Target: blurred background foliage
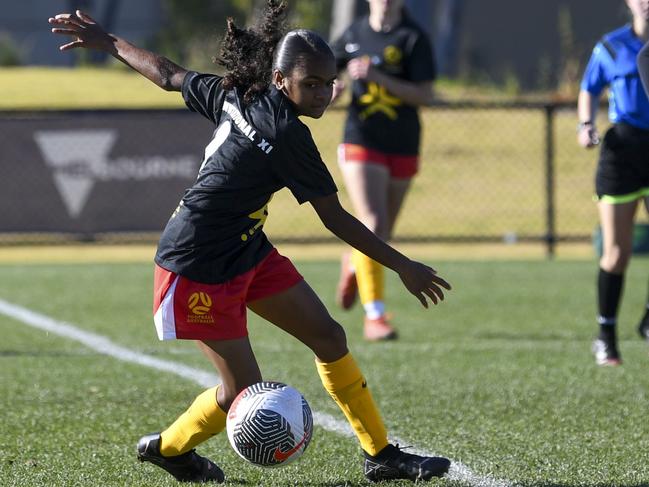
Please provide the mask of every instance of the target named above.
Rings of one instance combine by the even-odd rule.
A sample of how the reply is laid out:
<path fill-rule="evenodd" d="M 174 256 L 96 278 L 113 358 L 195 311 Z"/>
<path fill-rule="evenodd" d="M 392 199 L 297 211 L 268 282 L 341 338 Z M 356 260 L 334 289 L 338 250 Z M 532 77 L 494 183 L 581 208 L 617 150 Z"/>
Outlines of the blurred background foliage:
<path fill-rule="evenodd" d="M 239 26 L 248 26 L 254 23 L 266 2 L 265 0 L 224 0 L 220 1 L 200 0 L 165 0 L 164 5 L 167 23 L 151 41 L 149 46 L 162 54 L 194 69 L 214 68 L 213 61 L 218 54 L 221 40 L 225 31 L 225 18 L 232 17 Z M 327 38 L 331 18 L 332 0 L 291 0 L 289 7 L 289 25 L 315 30 Z"/>

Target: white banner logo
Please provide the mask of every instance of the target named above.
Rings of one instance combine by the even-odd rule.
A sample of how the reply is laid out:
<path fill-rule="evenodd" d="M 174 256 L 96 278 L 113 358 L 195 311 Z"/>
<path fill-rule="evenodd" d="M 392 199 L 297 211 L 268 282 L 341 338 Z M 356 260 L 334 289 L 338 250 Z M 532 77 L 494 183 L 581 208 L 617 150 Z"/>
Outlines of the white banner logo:
<path fill-rule="evenodd" d="M 44 158 L 46 165 L 52 168 L 54 181 L 70 217 L 75 219 L 81 214 L 96 181 L 125 180 L 141 180 L 179 178 L 194 179 L 197 167 L 195 156 L 189 155 L 175 156 L 171 159 L 160 156 L 138 157 L 122 157 L 110 160 L 108 156 L 118 137 L 117 131 L 111 129 L 93 130 L 38 131 L 34 133 L 34 138 Z"/>

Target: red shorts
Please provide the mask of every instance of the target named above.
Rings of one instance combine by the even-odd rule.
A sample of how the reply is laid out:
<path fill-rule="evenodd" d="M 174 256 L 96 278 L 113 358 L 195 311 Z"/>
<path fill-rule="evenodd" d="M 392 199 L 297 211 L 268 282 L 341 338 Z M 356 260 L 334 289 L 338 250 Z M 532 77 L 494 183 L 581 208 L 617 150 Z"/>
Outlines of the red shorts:
<path fill-rule="evenodd" d="M 154 276 L 154 320 L 159 339 L 229 340 L 247 336 L 246 303 L 276 294 L 296 285 L 303 279 L 290 260 L 273 249 L 264 259 L 251 270 L 224 283 L 216 284 L 206 284 L 190 280 L 156 265 Z"/>
<path fill-rule="evenodd" d="M 384 166 L 388 169 L 391 177 L 397 179 L 407 179 L 411 178 L 417 173 L 419 157 L 416 155 L 406 155 L 388 154 L 359 145 L 343 143 L 338 146 L 338 158 L 341 165 L 348 162 L 371 164 L 376 164 Z"/>

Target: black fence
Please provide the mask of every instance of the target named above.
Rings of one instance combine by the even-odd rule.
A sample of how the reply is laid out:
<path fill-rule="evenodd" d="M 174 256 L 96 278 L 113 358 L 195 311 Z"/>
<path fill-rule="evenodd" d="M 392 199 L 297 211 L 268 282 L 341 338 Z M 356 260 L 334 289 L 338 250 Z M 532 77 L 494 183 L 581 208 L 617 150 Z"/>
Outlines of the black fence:
<path fill-rule="evenodd" d="M 186 110 L 79 110 L 35 112 L 0 112 L 0 243 L 23 241 L 86 240 L 126 241 L 138 235 L 154 240 L 178 202 L 184 189 L 193 182 L 213 129 L 206 120 Z M 395 242 L 542 242 L 551 255 L 557 242 L 589 241 L 598 218 L 592 198 L 596 151 L 586 151 L 575 144 L 575 103 L 461 103 L 441 103 L 421 111 L 423 130 L 420 169 L 395 228 Z M 272 200 L 266 231 L 274 242 L 328 242 L 334 238 L 322 227 L 309 205 L 298 206 L 288 191 L 283 190 Z M 343 202 L 349 207 L 336 161 L 336 149 L 342 134 L 345 110 L 333 108 L 321 120 L 307 120 L 324 159 L 339 185 Z"/>

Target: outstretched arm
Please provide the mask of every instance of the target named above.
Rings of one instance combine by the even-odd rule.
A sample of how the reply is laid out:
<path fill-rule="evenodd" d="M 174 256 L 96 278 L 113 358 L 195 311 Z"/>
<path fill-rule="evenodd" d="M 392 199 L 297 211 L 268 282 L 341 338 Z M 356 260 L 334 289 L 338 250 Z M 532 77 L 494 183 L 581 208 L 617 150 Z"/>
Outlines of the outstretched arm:
<path fill-rule="evenodd" d="M 451 286 L 442 278 L 438 276 L 435 270 L 426 265 L 411 260 L 381 240 L 358 220 L 342 208 L 336 194 L 315 199 L 310 201 L 322 222 L 332 233 L 347 243 L 383 265 L 398 273 L 406 288 L 421 302 L 424 307 L 428 307 L 426 296 L 435 304 L 444 299 L 443 289 L 451 290 Z"/>
<path fill-rule="evenodd" d="M 105 32 L 101 26 L 89 16 L 78 10 L 73 14 L 59 14 L 47 21 L 53 26 L 52 33 L 73 36 L 74 40 L 63 45 L 59 49 L 64 51 L 76 48 L 88 48 L 107 52 L 160 87 L 168 91 L 181 91 L 182 82 L 187 71 L 166 58 L 146 50 L 139 48 L 116 36 Z"/>
<path fill-rule="evenodd" d="M 649 98 L 649 42 L 647 42 L 643 48 L 639 52 L 637 60 L 639 73 L 646 93 Z"/>

